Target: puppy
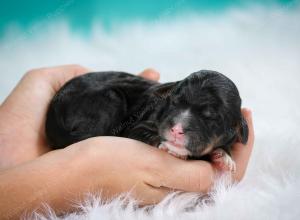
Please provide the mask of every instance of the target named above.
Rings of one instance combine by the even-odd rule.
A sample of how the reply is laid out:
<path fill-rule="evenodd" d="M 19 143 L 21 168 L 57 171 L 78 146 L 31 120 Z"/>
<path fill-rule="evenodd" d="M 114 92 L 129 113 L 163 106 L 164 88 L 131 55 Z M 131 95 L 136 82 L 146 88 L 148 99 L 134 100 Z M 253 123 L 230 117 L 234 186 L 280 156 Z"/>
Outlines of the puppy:
<path fill-rule="evenodd" d="M 98 136 L 116 136 L 132 138 L 160 148 L 179 158 L 199 159 L 209 156 L 212 162 L 220 169 L 234 171 L 236 166 L 230 156 L 231 145 L 238 140 L 246 144 L 248 137 L 248 126 L 241 113 L 241 100 L 238 90 L 233 82 L 222 74 L 214 71 L 202 70 L 191 74 L 181 81 L 160 84 L 137 76 L 122 72 L 101 72 L 91 73 L 72 79 L 61 88 L 51 101 L 46 118 L 46 135 L 49 143 L 54 149 L 61 148 L 88 138 Z"/>

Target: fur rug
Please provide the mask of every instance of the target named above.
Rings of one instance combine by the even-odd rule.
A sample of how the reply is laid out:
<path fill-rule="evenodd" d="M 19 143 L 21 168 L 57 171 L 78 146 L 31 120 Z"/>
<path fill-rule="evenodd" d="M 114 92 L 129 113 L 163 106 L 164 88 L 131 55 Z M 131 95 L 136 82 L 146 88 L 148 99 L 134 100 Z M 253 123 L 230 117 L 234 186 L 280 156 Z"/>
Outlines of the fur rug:
<path fill-rule="evenodd" d="M 237 84 L 244 102 L 243 104 L 253 110 L 256 138 L 254 150 L 245 178 L 237 185 L 227 186 L 225 176 L 217 182 L 209 197 L 191 193 L 173 193 L 155 207 L 137 209 L 134 201 L 125 204 L 121 197 L 107 203 L 95 195 L 88 196 L 85 203 L 75 204 L 81 208 L 81 212 L 69 213 L 62 217 L 58 217 L 49 209 L 49 214 L 44 216 L 36 214 L 27 218 L 48 219 L 122 219 L 173 219 L 263 219 L 300 219 L 300 161 L 298 157 L 300 153 L 300 116 L 299 112 L 300 102 L 300 61 L 300 9 L 299 4 L 291 8 L 275 6 L 270 8 L 256 7 L 229 11 L 217 16 L 190 15 L 172 20 L 161 19 L 154 23 L 137 23 L 129 24 L 109 34 L 96 24 L 89 38 L 84 38 L 73 34 L 65 21 L 54 23 L 30 36 L 17 28 L 11 28 L 0 42 L 0 65 L 6 74 L 1 75 L 0 100 L 5 97 L 25 71 L 33 67 L 57 65 L 67 63 L 79 63 L 98 70 L 110 69 L 137 72 L 146 67 L 154 67 L 162 73 L 162 81 L 180 80 L 187 74 L 200 69 L 211 69 L 219 71 L 227 75 Z"/>

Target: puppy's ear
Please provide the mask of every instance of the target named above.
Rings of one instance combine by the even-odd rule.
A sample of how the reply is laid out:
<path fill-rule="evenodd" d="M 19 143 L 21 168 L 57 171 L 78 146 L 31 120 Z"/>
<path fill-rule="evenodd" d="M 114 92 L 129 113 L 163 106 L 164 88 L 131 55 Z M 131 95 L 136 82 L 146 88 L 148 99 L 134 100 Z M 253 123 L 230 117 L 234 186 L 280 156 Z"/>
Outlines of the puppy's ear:
<path fill-rule="evenodd" d="M 154 95 L 161 98 L 164 98 L 170 95 L 174 89 L 177 84 L 177 82 L 171 82 L 169 83 L 165 83 L 158 86 L 154 89 Z"/>
<path fill-rule="evenodd" d="M 238 137 L 239 141 L 243 144 L 246 144 L 248 140 L 248 137 L 249 131 L 247 122 L 243 116 L 242 115 L 241 121 L 238 127 Z"/>

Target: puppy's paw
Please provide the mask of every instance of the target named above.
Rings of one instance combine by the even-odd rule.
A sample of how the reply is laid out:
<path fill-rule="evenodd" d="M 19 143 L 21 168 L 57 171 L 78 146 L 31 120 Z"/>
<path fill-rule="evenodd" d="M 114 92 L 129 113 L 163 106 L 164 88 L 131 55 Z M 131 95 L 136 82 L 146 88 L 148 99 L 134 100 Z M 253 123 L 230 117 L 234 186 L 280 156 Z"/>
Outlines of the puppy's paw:
<path fill-rule="evenodd" d="M 167 152 L 168 152 L 168 149 L 165 145 L 161 144 L 158 146 L 159 149 L 164 151 Z"/>
<path fill-rule="evenodd" d="M 236 165 L 232 158 L 222 149 L 220 148 L 218 148 L 211 153 L 210 157 L 213 164 L 218 170 L 225 171 L 235 172 L 236 170 Z"/>
<path fill-rule="evenodd" d="M 158 147 L 159 149 L 164 151 L 167 152 L 173 156 L 178 158 L 181 159 L 186 160 L 188 156 L 186 155 L 181 155 L 171 150 L 168 150 L 170 149 L 163 144 L 160 144 Z"/>

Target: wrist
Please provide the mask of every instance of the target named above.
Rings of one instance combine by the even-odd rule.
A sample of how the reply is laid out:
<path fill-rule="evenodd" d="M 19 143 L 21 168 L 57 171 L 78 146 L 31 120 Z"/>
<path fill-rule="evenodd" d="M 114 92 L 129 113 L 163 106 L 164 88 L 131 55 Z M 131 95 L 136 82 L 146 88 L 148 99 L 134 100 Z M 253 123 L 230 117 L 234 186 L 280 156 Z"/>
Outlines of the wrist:
<path fill-rule="evenodd" d="M 72 201 L 78 202 L 83 201 L 87 193 L 92 192 L 93 186 L 92 178 L 86 172 L 89 168 L 88 160 L 86 159 L 83 148 L 74 145 L 64 149 L 51 151 L 36 160 L 43 160 L 43 166 L 39 168 L 45 170 L 45 174 L 42 178 L 41 182 L 44 182 L 42 189 L 45 194 L 44 201 L 40 201 L 38 202 L 44 202 L 50 205 L 58 213 L 70 210 L 71 212 L 74 208 Z"/>
<path fill-rule="evenodd" d="M 5 216 L 9 218 L 17 218 L 25 211 L 38 210 L 41 204 L 45 203 L 52 207 L 55 211 L 59 212 L 74 209 L 70 201 L 81 199 L 76 195 L 83 195 L 81 192 L 85 189 L 86 185 L 82 182 L 81 171 L 76 168 L 81 166 L 81 161 L 77 159 L 77 154 L 72 150 L 65 150 L 63 149 L 50 152 L 30 162 L 19 165 L 1 172 L 0 179 L 0 191 L 1 195 L 0 202 L 4 206 L 0 206 L 0 217 Z"/>

